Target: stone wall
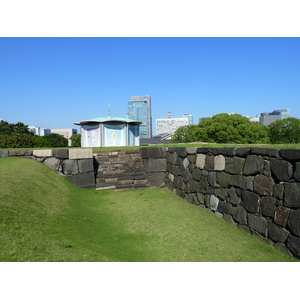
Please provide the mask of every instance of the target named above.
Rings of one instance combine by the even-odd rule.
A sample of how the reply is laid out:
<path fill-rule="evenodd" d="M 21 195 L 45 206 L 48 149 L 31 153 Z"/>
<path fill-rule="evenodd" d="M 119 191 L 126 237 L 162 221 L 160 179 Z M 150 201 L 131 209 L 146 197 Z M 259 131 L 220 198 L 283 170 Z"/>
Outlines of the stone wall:
<path fill-rule="evenodd" d="M 167 187 L 177 195 L 194 204 L 210 210 L 219 217 L 271 244 L 282 251 L 290 252 L 297 257 L 300 258 L 300 150 L 287 150 L 252 148 L 169 148 L 161 151 L 166 151 L 165 155 L 166 165 L 163 171 L 163 156 L 158 156 L 159 150 L 141 149 L 144 159 L 145 169 L 158 178 L 164 174 L 164 180 Z M 156 166 L 158 171 L 155 175 Z"/>
<path fill-rule="evenodd" d="M 61 175 L 65 176 L 71 182 L 77 186 L 83 188 L 95 188 L 95 171 L 92 149 L 57 149 L 55 150 L 29 150 L 7 151 L 0 151 L 0 157 L 24 157 L 34 159 L 38 161 L 43 163 Z"/>

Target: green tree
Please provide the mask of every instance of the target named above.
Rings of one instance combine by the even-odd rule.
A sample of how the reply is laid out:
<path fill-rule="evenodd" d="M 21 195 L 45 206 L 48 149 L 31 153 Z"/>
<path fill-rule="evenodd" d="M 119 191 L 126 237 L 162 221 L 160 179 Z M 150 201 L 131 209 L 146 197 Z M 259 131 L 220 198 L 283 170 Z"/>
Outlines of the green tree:
<path fill-rule="evenodd" d="M 300 143 L 300 119 L 294 118 L 295 117 L 291 117 L 280 120 L 278 120 L 270 124 L 269 125 L 270 133 L 270 137 L 271 143 L 278 144 Z"/>
<path fill-rule="evenodd" d="M 9 123 L 6 121 L 4 121 L 0 123 L 0 134 L 2 134 L 9 135 L 14 133 L 23 134 L 27 134 L 32 136 L 33 134 L 34 133 L 29 130 L 28 126 L 21 122 L 18 122 L 14 124 L 13 123 Z"/>
<path fill-rule="evenodd" d="M 46 134 L 48 135 L 43 136 L 43 138 L 47 143 L 49 146 L 50 147 L 67 147 L 68 145 L 68 139 L 63 136 L 58 134 L 52 133 L 50 134 Z"/>
<path fill-rule="evenodd" d="M 81 134 L 73 134 L 70 139 L 71 139 L 71 146 L 74 147 L 81 147 Z"/>
<path fill-rule="evenodd" d="M 196 125 L 187 125 L 179 127 L 175 132 L 171 140 L 172 143 L 184 143 L 193 142 L 195 138 L 194 135 L 194 133 L 197 127 Z"/>

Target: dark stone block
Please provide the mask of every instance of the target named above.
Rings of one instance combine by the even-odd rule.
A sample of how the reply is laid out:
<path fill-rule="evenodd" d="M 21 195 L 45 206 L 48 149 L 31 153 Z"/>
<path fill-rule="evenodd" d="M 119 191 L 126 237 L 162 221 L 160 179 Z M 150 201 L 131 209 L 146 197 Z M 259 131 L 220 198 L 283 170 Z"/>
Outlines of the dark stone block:
<path fill-rule="evenodd" d="M 190 203 L 195 205 L 199 205 L 200 204 L 198 200 L 196 195 L 194 194 L 189 194 L 186 196 L 186 200 Z"/>
<path fill-rule="evenodd" d="M 293 174 L 293 166 L 288 162 L 284 160 L 278 160 L 272 159 L 271 162 L 271 171 L 273 175 L 273 176 L 277 182 L 288 181 L 290 180 Z"/>
<path fill-rule="evenodd" d="M 219 188 L 214 190 L 214 194 L 219 198 L 223 200 L 227 200 L 228 198 L 228 196 L 227 189 L 223 188 Z"/>
<path fill-rule="evenodd" d="M 295 164 L 295 168 L 294 179 L 298 181 L 300 181 L 300 162 L 296 162 Z"/>
<path fill-rule="evenodd" d="M 213 171 L 214 169 L 214 156 L 210 155 L 207 155 L 206 157 L 204 169 L 208 171 Z"/>
<path fill-rule="evenodd" d="M 218 154 L 218 148 L 197 148 L 197 153 L 205 154 L 209 154 L 216 155 Z"/>
<path fill-rule="evenodd" d="M 56 158 L 63 159 L 68 159 L 69 157 L 69 150 L 67 149 L 55 149 L 54 151 L 53 149 L 53 154 Z"/>
<path fill-rule="evenodd" d="M 241 189 L 245 190 L 246 188 L 246 177 L 241 175 L 232 175 L 231 178 L 230 184 L 235 187 L 241 188 Z"/>
<path fill-rule="evenodd" d="M 218 184 L 219 184 L 223 187 L 229 187 L 231 179 L 231 175 L 227 173 L 223 172 L 217 172 L 216 176 L 216 180 Z"/>
<path fill-rule="evenodd" d="M 283 200 L 284 196 L 284 185 L 282 184 L 275 184 L 273 190 L 273 196 L 278 199 L 281 200 Z"/>
<path fill-rule="evenodd" d="M 239 206 L 237 207 L 232 207 L 231 211 L 232 211 L 231 213 L 234 220 L 241 225 L 243 225 L 247 224 L 247 213 L 245 209 L 243 207 Z"/>
<path fill-rule="evenodd" d="M 165 172 L 166 170 L 166 160 L 163 158 L 151 158 L 147 159 L 144 159 L 144 166 L 145 172 L 150 173 L 161 172 Z"/>
<path fill-rule="evenodd" d="M 188 155 L 188 159 L 190 163 L 195 164 L 196 162 L 196 155 L 194 154 L 190 155 Z"/>
<path fill-rule="evenodd" d="M 276 199 L 272 197 L 263 197 L 261 201 L 261 205 L 262 215 L 268 217 L 274 217 L 274 215 L 276 207 Z"/>
<path fill-rule="evenodd" d="M 189 170 L 185 170 L 182 175 L 184 183 L 185 182 L 186 183 L 191 180 L 191 172 Z"/>
<path fill-rule="evenodd" d="M 235 147 L 227 147 L 229 148 L 225 147 L 227 148 L 219 148 L 218 150 L 218 154 L 225 155 L 225 156 L 229 156 L 231 157 L 236 155 L 236 150 L 239 148 Z"/>
<path fill-rule="evenodd" d="M 294 255 L 298 257 L 300 257 L 300 238 L 292 236 L 293 235 L 290 235 L 287 241 L 287 247 L 291 252 Z"/>
<path fill-rule="evenodd" d="M 244 175 L 254 175 L 258 174 L 262 172 L 264 168 L 264 159 L 258 156 L 254 155 L 249 155 L 246 159 L 243 171 Z"/>
<path fill-rule="evenodd" d="M 272 178 L 267 177 L 263 175 L 256 175 L 254 179 L 254 191 L 263 196 L 272 196 L 273 192 L 274 182 Z"/>
<path fill-rule="evenodd" d="M 175 165 L 180 166 L 182 165 L 183 161 L 181 157 L 177 157 L 175 164 Z"/>
<path fill-rule="evenodd" d="M 250 228 L 251 229 L 258 232 L 259 233 L 266 237 L 268 232 L 267 220 L 263 217 L 257 216 L 252 214 L 248 214 L 248 224 Z"/>
<path fill-rule="evenodd" d="M 147 177 L 149 185 L 153 187 L 159 187 L 164 181 L 164 173 L 147 173 L 146 177 Z"/>
<path fill-rule="evenodd" d="M 209 191 L 208 190 L 209 186 L 207 181 L 206 178 L 202 177 L 200 180 L 198 186 L 199 184 L 199 191 L 196 192 L 200 192 L 204 193 Z"/>
<path fill-rule="evenodd" d="M 252 148 L 251 150 L 251 154 L 255 154 L 256 155 L 272 157 L 277 158 L 279 157 L 279 149 L 265 148 Z"/>
<path fill-rule="evenodd" d="M 236 190 L 234 187 L 231 187 L 228 191 L 229 198 L 229 202 L 234 205 L 239 205 L 241 201 L 241 198 L 237 195 Z"/>
<path fill-rule="evenodd" d="M 84 159 L 78 160 L 79 173 L 95 172 L 94 171 L 94 165 L 92 157 L 91 159 Z"/>
<path fill-rule="evenodd" d="M 260 197 L 256 194 L 252 192 L 246 191 L 242 191 L 242 193 L 243 207 L 249 212 L 254 213 L 258 213 L 259 211 L 259 203 Z"/>
<path fill-rule="evenodd" d="M 200 180 L 202 176 L 201 177 L 201 173 L 200 169 L 197 168 L 193 170 L 192 174 L 192 178 L 197 181 L 198 181 Z"/>
<path fill-rule="evenodd" d="M 298 182 L 293 182 L 291 183 L 285 183 L 284 186 L 284 197 L 283 202 L 284 200 L 284 206 L 292 208 L 300 208 L 300 183 Z"/>
<path fill-rule="evenodd" d="M 223 201 L 219 201 L 218 207 L 217 210 L 218 212 L 228 215 L 230 215 L 232 210 L 231 210 L 232 208 L 230 204 L 226 202 Z"/>
<path fill-rule="evenodd" d="M 236 175 L 241 175 L 242 173 L 245 161 L 245 159 L 244 158 L 236 157 L 232 157 L 234 158 L 228 157 L 230 158 L 226 158 L 225 168 L 225 172 Z"/>
<path fill-rule="evenodd" d="M 289 235 L 289 233 L 286 229 L 271 222 L 269 222 L 268 227 L 268 232 L 269 236 L 273 241 L 281 243 L 285 243 Z"/>
<path fill-rule="evenodd" d="M 94 174 L 94 172 L 90 172 L 90 173 L 79 174 L 75 175 L 68 175 L 66 176 L 69 181 L 75 185 L 82 188 L 95 188 L 96 186 Z"/>
<path fill-rule="evenodd" d="M 50 158 L 46 158 L 44 161 L 44 164 L 53 170 L 58 171 L 60 163 L 60 160 L 54 157 L 48 157 Z"/>
<path fill-rule="evenodd" d="M 26 156 L 26 150 L 18 150 L 20 151 L 16 150 L 11 150 L 13 151 L 9 151 L 9 156 Z"/>
<path fill-rule="evenodd" d="M 205 202 L 204 197 L 205 199 L 204 194 L 200 193 L 197 193 L 197 197 L 198 201 L 200 204 L 204 204 Z"/>
<path fill-rule="evenodd" d="M 285 159 L 291 161 L 299 161 L 300 159 L 300 149 L 284 149 L 280 150 L 280 156 Z"/>
<path fill-rule="evenodd" d="M 201 192 L 201 191 L 200 187 L 199 182 L 195 181 L 196 180 L 192 180 L 188 183 L 189 191 L 192 193 L 197 193 Z"/>
<path fill-rule="evenodd" d="M 143 159 L 152 158 L 162 158 L 166 157 L 166 153 L 163 148 L 159 147 L 147 147 L 143 148 L 144 147 L 140 148 L 140 152 L 141 156 Z"/>
<path fill-rule="evenodd" d="M 216 179 L 216 172 L 209 172 L 207 176 L 207 179 L 210 186 L 215 187 L 217 186 Z"/>
<path fill-rule="evenodd" d="M 179 157 L 183 158 L 187 157 L 187 151 L 186 147 L 178 147 L 176 150 L 177 153 Z"/>
<path fill-rule="evenodd" d="M 283 227 L 286 227 L 286 224 L 291 210 L 288 208 L 281 206 L 280 206 L 276 208 L 274 216 L 274 222 L 279 225 Z"/>
<path fill-rule="evenodd" d="M 287 222 L 288 226 L 293 234 L 299 237 L 300 237 L 300 209 L 298 209 L 296 210 L 291 212 L 290 214 Z"/>
<path fill-rule="evenodd" d="M 63 163 L 63 173 L 66 175 L 75 175 L 79 173 L 78 163 L 77 160 L 64 160 Z"/>
<path fill-rule="evenodd" d="M 236 151 L 236 156 L 245 157 L 247 157 L 251 152 L 251 148 L 249 147 L 245 147 L 247 148 L 237 148 Z"/>

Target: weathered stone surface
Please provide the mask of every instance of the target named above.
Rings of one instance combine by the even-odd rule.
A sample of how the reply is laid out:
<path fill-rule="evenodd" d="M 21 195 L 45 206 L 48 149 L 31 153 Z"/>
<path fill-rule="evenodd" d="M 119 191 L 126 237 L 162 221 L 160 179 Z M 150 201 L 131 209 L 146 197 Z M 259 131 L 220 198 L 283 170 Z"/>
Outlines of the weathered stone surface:
<path fill-rule="evenodd" d="M 194 180 L 191 180 L 188 184 L 187 183 L 188 187 L 189 192 L 193 193 L 197 193 L 202 192 L 200 188 L 199 182 Z"/>
<path fill-rule="evenodd" d="M 4 158 L 5 157 L 9 157 L 9 151 L 0 151 L 0 157 Z"/>
<path fill-rule="evenodd" d="M 254 176 L 247 176 L 246 179 L 246 189 L 252 191 L 254 190 Z"/>
<path fill-rule="evenodd" d="M 289 233 L 286 229 L 271 222 L 269 222 L 268 225 L 268 232 L 269 236 L 273 241 L 281 243 L 284 243 L 287 239 L 289 235 Z"/>
<path fill-rule="evenodd" d="M 274 217 L 274 215 L 276 207 L 276 199 L 272 197 L 262 197 L 261 204 L 262 215 L 268 217 Z"/>
<path fill-rule="evenodd" d="M 223 171 L 225 168 L 225 157 L 223 155 L 219 155 L 214 157 L 214 170 L 219 171 Z"/>
<path fill-rule="evenodd" d="M 53 156 L 53 154 L 52 150 L 33 150 L 33 155 L 39 157 L 49 157 Z"/>
<path fill-rule="evenodd" d="M 93 159 L 81 159 L 83 160 L 78 160 L 78 162 L 79 172 L 82 173 L 93 172 L 94 170 L 94 168 Z"/>
<path fill-rule="evenodd" d="M 279 149 L 265 148 L 252 148 L 251 150 L 251 154 L 254 154 L 262 156 L 275 157 L 275 158 L 279 157 Z"/>
<path fill-rule="evenodd" d="M 235 225 L 235 223 L 231 215 L 224 214 L 223 218 L 224 220 L 225 221 L 233 225 Z"/>
<path fill-rule="evenodd" d="M 160 173 L 162 172 L 158 173 L 147 173 L 146 176 L 148 180 L 149 185 L 155 187 L 160 187 L 164 180 L 163 181 L 164 177 L 164 173 Z"/>
<path fill-rule="evenodd" d="M 293 234 L 299 237 L 300 237 L 300 209 L 298 209 L 296 210 L 291 212 L 288 218 L 287 224 Z"/>
<path fill-rule="evenodd" d="M 265 160 L 264 163 L 264 168 L 262 174 L 263 175 L 267 176 L 268 177 L 272 177 L 271 172 L 271 166 L 270 166 L 271 164 L 269 160 Z"/>
<path fill-rule="evenodd" d="M 199 203 L 201 204 L 205 204 L 204 196 L 205 195 L 201 193 L 197 193 L 197 198 Z"/>
<path fill-rule="evenodd" d="M 166 160 L 163 158 L 150 158 L 148 159 L 144 159 L 144 166 L 145 170 L 147 173 L 164 172 L 166 171 Z"/>
<path fill-rule="evenodd" d="M 251 229 L 256 231 L 264 236 L 267 236 L 268 231 L 267 220 L 263 217 L 257 216 L 252 214 L 248 214 L 248 224 L 250 228 Z"/>
<path fill-rule="evenodd" d="M 283 202 L 284 200 L 284 206 L 292 208 L 300 208 L 300 183 L 298 182 L 293 182 L 291 183 L 285 183 L 284 186 L 284 197 Z"/>
<path fill-rule="evenodd" d="M 259 211 L 259 205 L 260 197 L 256 194 L 252 192 L 248 191 L 242 191 L 242 194 L 243 206 L 248 212 L 253 213 L 258 213 Z"/>
<path fill-rule="evenodd" d="M 211 195 L 210 198 L 210 209 L 215 212 L 215 210 L 216 212 L 218 207 L 219 201 L 219 200 L 215 195 Z"/>
<path fill-rule="evenodd" d="M 262 172 L 264 167 L 264 159 L 258 156 L 254 155 L 249 155 L 246 159 L 243 171 L 244 176 L 245 175 L 254 175 L 258 174 Z"/>
<path fill-rule="evenodd" d="M 195 181 L 199 181 L 200 180 L 202 176 L 201 177 L 201 172 L 199 168 L 197 168 L 193 170 L 192 175 L 192 179 L 197 180 Z"/>
<path fill-rule="evenodd" d="M 228 191 L 229 199 L 228 199 L 231 204 L 235 205 L 239 205 L 241 201 L 241 198 L 237 195 L 236 190 L 234 187 L 231 187 Z"/>
<path fill-rule="evenodd" d="M 182 166 L 183 159 L 180 157 L 178 157 L 175 163 L 175 165 L 180 166 Z"/>
<path fill-rule="evenodd" d="M 59 167 L 60 161 L 60 160 L 54 157 L 48 157 L 50 158 L 46 158 L 44 161 L 44 164 L 53 170 L 57 171 Z"/>
<path fill-rule="evenodd" d="M 64 160 L 63 163 L 63 173 L 66 175 L 75 175 L 79 173 L 78 163 L 77 160 Z"/>
<path fill-rule="evenodd" d="M 184 169 L 188 169 L 189 165 L 190 165 L 190 163 L 188 159 L 189 158 L 185 158 L 182 163 L 184 168 Z"/>
<path fill-rule="evenodd" d="M 284 185 L 282 184 L 275 184 L 273 190 L 273 196 L 278 199 L 281 200 L 283 200 L 284 196 Z"/>
<path fill-rule="evenodd" d="M 244 148 L 237 148 L 236 150 L 236 154 L 237 156 L 246 157 L 251 153 L 251 149 L 250 147 L 246 147 Z"/>
<path fill-rule="evenodd" d="M 196 162 L 196 155 L 194 154 L 190 155 L 189 153 L 187 157 L 188 159 L 191 164 L 195 164 Z"/>
<path fill-rule="evenodd" d="M 241 206 L 237 206 L 239 207 L 232 207 L 232 216 L 235 221 L 240 224 L 243 225 L 247 224 L 247 213 L 245 209 Z"/>
<path fill-rule="evenodd" d="M 190 203 L 195 204 L 193 205 L 198 205 L 199 203 L 196 195 L 194 194 L 188 194 L 186 198 L 186 200 Z"/>
<path fill-rule="evenodd" d="M 272 196 L 273 192 L 274 182 L 272 178 L 267 177 L 263 175 L 256 175 L 254 179 L 254 191 L 263 196 Z"/>
<path fill-rule="evenodd" d="M 291 210 L 288 208 L 281 206 L 280 206 L 276 208 L 274 216 L 274 222 L 279 225 L 283 227 L 286 227 L 286 224 Z"/>
<path fill-rule="evenodd" d="M 217 207 L 218 212 L 228 215 L 230 215 L 231 211 L 231 205 L 228 203 L 220 200 L 218 204 L 218 209 Z"/>
<path fill-rule="evenodd" d="M 219 185 L 223 187 L 229 187 L 231 179 L 231 175 L 227 173 L 223 172 L 217 172 L 216 176 L 216 180 Z"/>
<path fill-rule="evenodd" d="M 179 157 L 185 158 L 187 155 L 187 151 L 186 147 L 177 147 L 176 151 Z"/>
<path fill-rule="evenodd" d="M 298 257 L 300 257 L 300 238 L 290 235 L 287 241 L 287 247 L 291 252 L 294 255 Z"/>
<path fill-rule="evenodd" d="M 284 160 L 279 160 L 273 159 L 271 162 L 271 171 L 273 176 L 277 182 L 288 181 L 292 178 L 293 172 L 293 166 L 288 162 Z"/>
<path fill-rule="evenodd" d="M 295 164 L 295 168 L 294 179 L 298 181 L 300 181 L 300 162 L 296 162 Z"/>
<path fill-rule="evenodd" d="M 182 175 L 184 182 L 187 183 L 192 177 L 191 172 L 189 170 L 185 170 Z"/>
<path fill-rule="evenodd" d="M 152 158 L 162 158 L 166 157 L 166 152 L 165 154 L 164 148 L 160 147 L 142 147 L 141 149 L 140 147 L 140 152 L 141 156 L 143 159 Z"/>
<path fill-rule="evenodd" d="M 204 169 L 208 171 L 213 171 L 214 169 L 214 156 L 208 155 L 207 154 L 206 159 Z"/>
<path fill-rule="evenodd" d="M 230 184 L 235 187 L 238 187 L 244 190 L 245 188 L 246 190 L 246 177 L 242 175 L 232 175 L 231 178 Z"/>
<path fill-rule="evenodd" d="M 90 173 L 81 174 L 73 175 L 68 175 L 66 176 L 69 181 L 79 187 L 84 188 L 94 188 L 96 187 L 95 182 L 94 172 L 90 172 Z"/>
<path fill-rule="evenodd" d="M 197 153 L 208 154 L 213 155 L 217 155 L 219 150 L 218 148 L 197 148 Z"/>
<path fill-rule="evenodd" d="M 210 186 L 215 187 L 217 186 L 216 177 L 216 172 L 209 172 L 207 178 L 208 182 Z"/>
<path fill-rule="evenodd" d="M 199 192 L 203 192 L 203 193 L 208 191 L 209 186 L 207 181 L 206 178 L 202 177 L 200 180 L 198 186 L 199 184 Z"/>
<path fill-rule="evenodd" d="M 26 150 L 10 150 L 9 152 L 9 156 L 25 156 L 27 155 Z M 40 150 L 43 151 L 47 151 L 45 150 Z"/>
<path fill-rule="evenodd" d="M 241 175 L 244 166 L 245 160 L 244 158 L 236 157 L 227 157 L 226 159 L 225 168 L 225 172 L 230 173 L 230 174 Z"/>
<path fill-rule="evenodd" d="M 92 149 L 69 149 L 69 159 L 80 159 L 93 158 L 93 153 Z"/>
<path fill-rule="evenodd" d="M 188 147 L 186 148 L 187 154 L 195 154 L 197 151 L 197 147 Z"/>
<path fill-rule="evenodd" d="M 204 169 L 206 160 L 206 155 L 204 154 L 197 154 L 196 161 L 196 166 L 201 169 Z"/>
<path fill-rule="evenodd" d="M 227 189 L 223 188 L 218 188 L 214 190 L 214 194 L 219 198 L 223 200 L 228 200 L 228 196 Z"/>
<path fill-rule="evenodd" d="M 56 158 L 63 159 L 68 159 L 69 155 L 68 153 L 68 149 L 55 149 L 54 151 L 53 149 L 53 154 Z"/>
<path fill-rule="evenodd" d="M 178 156 L 176 152 L 175 152 L 171 154 L 170 161 L 171 164 L 175 164 L 177 160 Z"/>
<path fill-rule="evenodd" d="M 299 161 L 300 159 L 300 150 L 298 149 L 283 149 L 281 150 L 280 151 L 280 155 L 281 157 L 290 161 Z"/>
<path fill-rule="evenodd" d="M 206 194 L 204 197 L 205 206 L 208 207 L 210 207 L 210 195 Z"/>
<path fill-rule="evenodd" d="M 235 147 L 226 147 L 224 148 L 218 148 L 218 153 L 222 155 L 228 156 L 232 156 L 231 157 L 236 155 L 236 150 L 239 148 Z"/>

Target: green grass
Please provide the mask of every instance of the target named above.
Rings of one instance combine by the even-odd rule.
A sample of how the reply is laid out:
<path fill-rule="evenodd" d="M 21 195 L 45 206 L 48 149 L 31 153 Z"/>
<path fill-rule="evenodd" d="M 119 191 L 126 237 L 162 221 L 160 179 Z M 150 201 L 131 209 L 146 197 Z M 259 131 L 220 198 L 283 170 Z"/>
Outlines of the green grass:
<path fill-rule="evenodd" d="M 190 204 L 165 189 L 148 188 L 143 190 L 127 191 L 106 191 L 86 190 L 75 187 L 64 178 L 42 164 L 25 158 L 1 158 L 0 163 L 0 261 L 90 261 L 94 262 L 145 261 L 179 261 L 296 261 L 293 257 L 284 254 L 218 218 L 210 212 Z"/>

